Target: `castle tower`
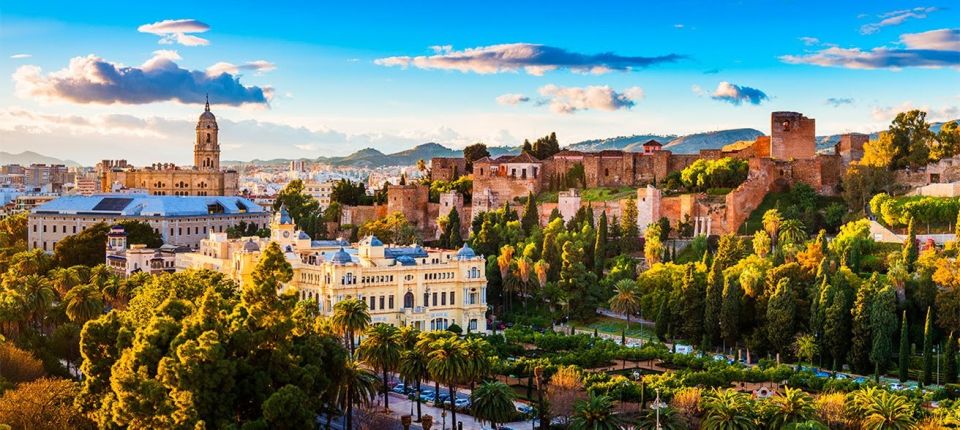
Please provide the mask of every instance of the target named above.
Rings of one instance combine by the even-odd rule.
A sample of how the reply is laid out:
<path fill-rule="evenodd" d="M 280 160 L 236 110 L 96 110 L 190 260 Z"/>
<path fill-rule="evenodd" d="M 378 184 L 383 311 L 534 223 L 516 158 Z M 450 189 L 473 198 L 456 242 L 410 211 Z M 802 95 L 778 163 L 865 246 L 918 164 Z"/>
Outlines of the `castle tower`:
<path fill-rule="evenodd" d="M 771 158 L 784 160 L 795 159 L 811 159 L 816 157 L 816 147 L 815 120 L 796 112 L 772 112 L 771 117 L 771 130 L 770 153 Z"/>
<path fill-rule="evenodd" d="M 661 216 L 661 199 L 662 195 L 660 189 L 648 184 L 645 188 L 638 188 L 636 202 L 638 212 L 637 219 L 637 225 L 641 233 L 645 232 L 648 226 L 654 222 L 658 222 Z"/>
<path fill-rule="evenodd" d="M 209 100 L 207 99 L 204 112 L 200 115 L 196 129 L 196 140 L 194 150 L 194 167 L 199 170 L 204 171 L 219 171 L 220 153 L 220 148 L 218 140 L 218 127 L 215 116 L 211 113 L 210 109 Z"/>

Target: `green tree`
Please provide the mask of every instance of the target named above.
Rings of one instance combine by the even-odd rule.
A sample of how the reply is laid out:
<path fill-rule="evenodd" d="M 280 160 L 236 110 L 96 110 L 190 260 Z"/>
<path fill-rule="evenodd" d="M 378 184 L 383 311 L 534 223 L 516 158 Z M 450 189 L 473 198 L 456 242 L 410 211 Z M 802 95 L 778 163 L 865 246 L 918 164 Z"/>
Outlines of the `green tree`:
<path fill-rule="evenodd" d="M 601 210 L 594 245 L 594 272 L 598 277 L 602 277 L 605 265 L 606 253 L 606 249 L 608 237 L 608 229 L 606 213 L 605 211 Z"/>
<path fill-rule="evenodd" d="M 736 345 L 739 338 L 740 331 L 741 301 L 743 294 L 739 280 L 733 280 L 725 279 L 724 284 L 722 301 L 719 324 L 720 324 L 721 335 L 725 343 L 732 347 Z"/>
<path fill-rule="evenodd" d="M 409 222 L 401 212 L 395 212 L 385 217 L 374 219 L 365 223 L 360 227 L 359 234 L 363 236 L 375 235 L 385 243 L 394 244 L 414 244 L 422 241 L 416 229 Z"/>
<path fill-rule="evenodd" d="M 680 293 L 682 298 L 681 306 L 678 314 L 682 336 L 691 342 L 696 342 L 702 339 L 703 335 L 704 319 L 704 299 L 705 293 L 703 287 L 696 277 L 693 264 L 688 264 L 683 279 Z"/>
<path fill-rule="evenodd" d="M 364 363 L 381 372 L 382 378 L 381 387 L 383 391 L 385 409 L 389 409 L 388 382 L 388 373 L 395 369 L 400 359 L 401 347 L 397 328 L 388 324 L 379 323 L 368 327 L 366 331 L 366 337 L 361 343 L 357 351 L 359 357 Z"/>
<path fill-rule="evenodd" d="M 456 387 L 462 380 L 467 369 L 468 365 L 465 355 L 465 350 L 462 342 L 455 338 L 446 337 L 435 340 L 432 345 L 432 349 L 429 353 L 427 367 L 432 379 L 448 386 L 451 399 L 456 399 Z M 456 408 L 451 406 L 451 427 L 457 429 Z"/>
<path fill-rule="evenodd" d="M 767 337 L 773 350 L 785 356 L 789 351 L 796 329 L 795 325 L 796 317 L 796 297 L 790 286 L 789 279 L 782 278 L 777 283 L 774 291 L 769 300 L 766 314 L 767 320 Z"/>
<path fill-rule="evenodd" d="M 491 156 L 486 145 L 482 143 L 475 143 L 464 148 L 463 153 L 466 163 L 466 168 L 468 172 L 473 172 L 473 163 L 481 158 Z"/>
<path fill-rule="evenodd" d="M 73 406 L 73 402 L 79 390 L 76 382 L 64 379 L 43 378 L 35 381 L 21 384 L 4 392 L 0 400 L 0 427 L 6 425 L 8 429 L 53 430 L 68 429 L 78 429 L 83 430 L 96 428 L 95 424 L 81 414 Z"/>
<path fill-rule="evenodd" d="M 872 281 L 861 286 L 857 291 L 856 299 L 851 310 L 852 320 L 852 324 L 851 328 L 852 336 L 849 352 L 848 362 L 853 370 L 858 373 L 864 374 L 868 372 L 870 367 L 870 354 L 872 343 L 870 320 L 870 309 L 874 294 Z"/>
<path fill-rule="evenodd" d="M 352 356 L 355 351 L 355 344 L 356 334 L 361 333 L 370 325 L 371 318 L 365 301 L 354 298 L 349 298 L 338 302 L 334 306 L 332 321 L 333 325 L 344 338 L 345 345 L 349 346 L 349 350 Z"/>
<path fill-rule="evenodd" d="M 615 411 L 612 399 L 607 396 L 590 394 L 588 398 L 580 401 L 576 404 L 572 421 L 570 425 L 570 430 L 618 430 L 622 428 L 622 421 Z"/>
<path fill-rule="evenodd" d="M 307 226 L 305 223 L 311 215 L 319 212 L 319 202 L 310 195 L 305 192 L 303 180 L 296 179 L 289 182 L 277 195 L 274 202 L 273 211 L 279 211 L 282 207 L 287 210 L 296 225 L 302 229 Z"/>
<path fill-rule="evenodd" d="M 369 405 L 375 396 L 378 383 L 376 375 L 361 366 L 354 360 L 350 360 L 346 362 L 344 370 L 341 377 L 337 382 L 337 402 L 340 409 L 345 412 L 346 420 L 346 430 L 353 430 L 353 409 L 355 405 Z"/>
<path fill-rule="evenodd" d="M 657 337 L 661 342 L 666 340 L 667 338 L 670 327 L 670 314 L 669 299 L 665 296 L 661 301 L 656 318 L 655 325 L 655 330 Z"/>
<path fill-rule="evenodd" d="M 927 309 L 924 329 L 923 356 L 922 375 L 921 384 L 925 385 L 929 385 L 932 380 L 933 354 L 933 323 L 932 308 L 928 307 Z"/>
<path fill-rule="evenodd" d="M 786 387 L 783 393 L 773 397 L 768 401 L 769 411 L 768 428 L 776 430 L 794 428 L 790 426 L 795 426 L 815 419 L 817 411 L 814 407 L 813 400 L 810 395 L 798 389 Z"/>
<path fill-rule="evenodd" d="M 614 294 L 608 302 L 611 310 L 626 316 L 626 326 L 628 330 L 631 316 L 640 310 L 640 295 L 638 291 L 636 282 L 630 279 L 624 279 L 617 282 L 614 288 Z"/>
<path fill-rule="evenodd" d="M 911 217 L 908 223 L 907 238 L 904 240 L 902 252 L 903 260 L 907 265 L 907 269 L 909 272 L 913 272 L 919 253 L 917 245 L 916 232 L 915 234 L 913 218 Z"/>
<path fill-rule="evenodd" d="M 888 132 L 893 145 L 896 151 L 892 166 L 899 168 L 909 166 L 914 168 L 926 165 L 929 161 L 930 149 L 934 137 L 926 120 L 926 112 L 918 110 L 913 110 L 899 113 L 890 125 Z"/>
<path fill-rule="evenodd" d="M 647 260 L 648 266 L 651 266 L 662 261 L 665 250 L 665 247 L 661 238 L 661 226 L 656 223 L 651 223 L 646 229 L 644 233 L 644 256 Z"/>
<path fill-rule="evenodd" d="M 64 297 L 64 301 L 66 305 L 65 313 L 70 320 L 81 324 L 102 314 L 104 310 L 103 294 L 92 284 L 86 284 L 72 288 Z"/>
<path fill-rule="evenodd" d="M 898 362 L 899 380 L 904 383 L 909 378 L 910 345 L 907 316 L 907 312 L 903 311 L 901 321 L 900 339 L 899 340 Z"/>
<path fill-rule="evenodd" d="M 896 294 L 891 285 L 884 283 L 877 287 L 876 294 L 870 305 L 869 317 L 872 342 L 870 354 L 870 359 L 874 366 L 874 372 L 875 380 L 879 381 L 880 372 L 885 371 L 886 366 L 891 360 L 893 353 L 893 339 L 897 327 L 896 308 Z M 875 273 L 870 282 L 880 282 Z"/>
<path fill-rule="evenodd" d="M 515 413 L 515 407 L 513 403 L 516 395 L 512 388 L 502 382 L 495 381 L 481 384 L 471 393 L 471 410 L 474 416 L 482 421 L 490 422 L 492 428 L 497 428 L 497 424 L 501 424 L 511 421 Z"/>
<path fill-rule="evenodd" d="M 315 414 L 309 407 L 310 401 L 305 393 L 297 386 L 288 384 L 271 394 L 262 405 L 263 417 L 262 421 L 266 428 L 282 430 L 291 430 L 315 427 Z"/>
<path fill-rule="evenodd" d="M 521 225 L 523 230 L 526 235 L 530 235 L 533 231 L 533 229 L 539 226 L 539 218 L 538 209 L 536 203 L 536 198 L 532 191 L 528 195 L 524 210 L 523 216 L 521 219 Z"/>
<path fill-rule="evenodd" d="M 806 359 L 809 364 L 813 366 L 814 357 L 819 352 L 816 340 L 813 335 L 808 334 L 798 335 L 794 343 L 794 350 L 798 359 Z"/>
<path fill-rule="evenodd" d="M 704 331 L 709 345 L 715 346 L 720 342 L 721 336 L 721 329 L 720 320 L 722 312 L 724 283 L 723 266 L 724 262 L 718 250 L 717 258 L 713 260 L 708 273 L 706 282 L 705 298 Z"/>
<path fill-rule="evenodd" d="M 400 375 L 408 384 L 413 383 L 416 389 L 417 417 L 418 423 L 421 419 L 421 402 L 420 397 L 421 385 L 423 381 L 428 375 L 428 371 L 427 367 L 428 359 L 426 353 L 414 347 L 404 350 L 401 354 L 398 369 Z"/>
<path fill-rule="evenodd" d="M 952 384 L 957 382 L 958 363 L 957 362 L 957 339 L 954 334 L 954 332 L 951 332 L 946 339 L 943 352 L 945 357 L 944 362 L 944 382 L 948 384 Z"/>
<path fill-rule="evenodd" d="M 637 250 L 639 245 L 639 229 L 637 224 L 638 214 L 635 197 L 632 194 L 626 201 L 621 211 L 620 228 L 620 245 L 621 253 L 628 254 Z"/>
<path fill-rule="evenodd" d="M 846 358 L 851 341 L 851 310 L 847 298 L 847 294 L 833 284 L 827 284 L 828 289 L 823 290 L 821 296 L 825 298 L 821 307 L 825 308 L 824 326 L 823 332 L 826 348 L 832 360 L 832 368 L 835 372 L 841 367 Z"/>
<path fill-rule="evenodd" d="M 701 428 L 705 430 L 752 430 L 757 428 L 751 412 L 753 403 L 748 396 L 731 389 L 715 389 L 705 394 L 702 401 L 705 415 L 701 422 Z"/>

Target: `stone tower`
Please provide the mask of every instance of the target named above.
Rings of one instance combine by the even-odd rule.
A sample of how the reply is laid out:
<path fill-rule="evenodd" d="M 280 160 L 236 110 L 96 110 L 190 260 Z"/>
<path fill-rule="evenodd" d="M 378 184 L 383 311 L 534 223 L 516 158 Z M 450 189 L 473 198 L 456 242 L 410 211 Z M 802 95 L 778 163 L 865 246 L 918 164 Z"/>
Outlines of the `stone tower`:
<path fill-rule="evenodd" d="M 815 119 L 804 117 L 801 113 L 793 112 L 772 112 L 771 117 L 771 131 L 770 154 L 771 158 L 784 160 L 795 159 L 811 159 L 816 157 Z"/>
<path fill-rule="evenodd" d="M 199 118 L 196 129 L 196 140 L 194 150 L 194 167 L 199 170 L 204 171 L 219 171 L 220 153 L 220 148 L 218 140 L 218 127 L 215 116 L 211 113 L 210 109 L 209 100 L 207 99 L 204 111 Z"/>

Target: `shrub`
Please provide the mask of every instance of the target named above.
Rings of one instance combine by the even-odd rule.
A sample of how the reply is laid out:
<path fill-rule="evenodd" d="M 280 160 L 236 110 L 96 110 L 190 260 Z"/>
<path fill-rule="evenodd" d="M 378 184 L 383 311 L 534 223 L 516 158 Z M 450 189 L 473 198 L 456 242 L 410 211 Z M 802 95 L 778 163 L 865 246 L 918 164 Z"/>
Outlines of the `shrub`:
<path fill-rule="evenodd" d="M 0 344 L 0 377 L 15 384 L 32 381 L 45 375 L 43 363 L 28 352 L 20 349 L 8 343 Z"/>

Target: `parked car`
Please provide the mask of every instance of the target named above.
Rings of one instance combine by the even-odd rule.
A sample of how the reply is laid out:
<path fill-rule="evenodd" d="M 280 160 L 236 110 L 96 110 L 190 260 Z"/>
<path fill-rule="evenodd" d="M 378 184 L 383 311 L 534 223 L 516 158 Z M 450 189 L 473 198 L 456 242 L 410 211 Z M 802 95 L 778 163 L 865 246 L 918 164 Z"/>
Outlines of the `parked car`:
<path fill-rule="evenodd" d="M 405 394 L 406 392 L 406 388 L 404 384 L 403 383 L 399 383 L 394 386 L 391 390 L 392 391 L 399 394 Z"/>

